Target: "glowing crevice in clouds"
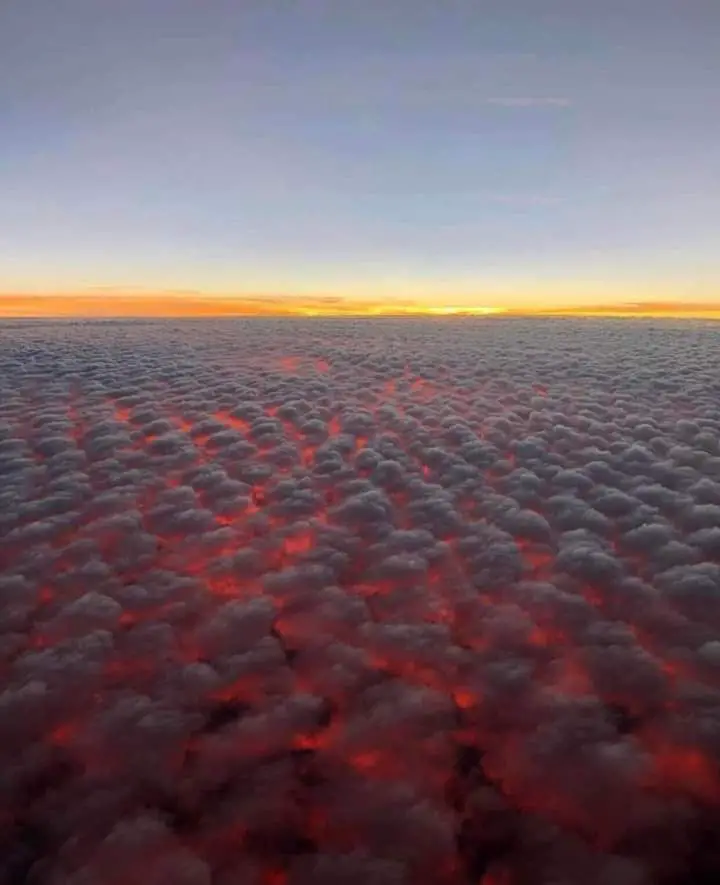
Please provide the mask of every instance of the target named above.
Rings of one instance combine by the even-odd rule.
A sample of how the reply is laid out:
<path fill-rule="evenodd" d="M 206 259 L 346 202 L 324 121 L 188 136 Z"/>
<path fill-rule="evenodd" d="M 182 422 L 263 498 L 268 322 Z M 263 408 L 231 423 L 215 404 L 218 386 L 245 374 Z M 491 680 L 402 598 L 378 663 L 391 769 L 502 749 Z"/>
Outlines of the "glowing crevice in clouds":
<path fill-rule="evenodd" d="M 720 352 L 715 329 L 703 324 L 500 320 L 488 322 L 318 320 L 31 322 L 0 325 L 0 882 L 52 885 L 693 885 L 719 881 L 720 788 Z"/>

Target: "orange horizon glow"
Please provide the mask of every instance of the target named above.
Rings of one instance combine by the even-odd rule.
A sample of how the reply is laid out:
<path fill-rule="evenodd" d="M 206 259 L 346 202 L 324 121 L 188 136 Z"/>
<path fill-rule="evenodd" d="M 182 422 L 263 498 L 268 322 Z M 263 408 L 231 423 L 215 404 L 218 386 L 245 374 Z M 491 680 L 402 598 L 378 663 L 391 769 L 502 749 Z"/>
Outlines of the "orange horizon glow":
<path fill-rule="evenodd" d="M 411 300 L 377 300 L 331 297 L 327 296 L 313 297 L 248 296 L 234 298 L 202 295 L 197 293 L 89 294 L 64 295 L 22 294 L 0 294 L 0 319 L 42 318 L 167 318 L 256 317 L 422 317 L 465 317 L 578 316 L 684 318 L 720 319 L 720 303 L 694 303 L 670 301 L 627 302 L 607 304 L 507 307 L 487 305 L 443 305 Z"/>

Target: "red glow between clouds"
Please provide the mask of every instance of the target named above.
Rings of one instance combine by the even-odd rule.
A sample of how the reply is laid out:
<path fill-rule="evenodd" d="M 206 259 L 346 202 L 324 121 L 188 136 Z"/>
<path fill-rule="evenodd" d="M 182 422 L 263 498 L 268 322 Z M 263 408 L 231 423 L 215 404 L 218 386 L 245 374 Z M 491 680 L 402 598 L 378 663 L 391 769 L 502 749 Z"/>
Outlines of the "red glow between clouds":
<path fill-rule="evenodd" d="M 561 514 L 568 503 L 552 479 L 592 491 L 579 466 L 542 477 L 532 447 L 560 397 L 551 380 L 508 394 L 482 378 L 425 377 L 408 367 L 362 386 L 362 405 L 350 413 L 322 396 L 314 418 L 305 402 L 286 393 L 287 378 L 328 384 L 342 368 L 335 357 L 268 357 L 268 392 L 236 407 L 210 395 L 207 408 L 158 391 L 146 403 L 131 390 L 70 392 L 54 419 L 69 441 L 61 450 L 84 470 L 74 516 L 51 530 L 32 518 L 0 554 L 9 575 L 40 546 L 54 552 L 26 615 L 11 613 L 22 652 L 2 664 L 5 679 L 57 656 L 47 682 L 60 700 L 26 719 L 41 748 L 98 790 L 112 821 L 116 787 L 127 777 L 146 785 L 163 823 L 148 823 L 134 805 L 128 826 L 94 854 L 79 844 L 67 850 L 66 864 L 90 864 L 102 883 L 122 881 L 112 870 L 117 845 L 134 845 L 121 870 L 130 877 L 149 864 L 158 885 L 185 863 L 189 883 L 411 882 L 415 885 L 523 885 L 531 881 L 524 856 L 590 871 L 598 857 L 629 854 L 618 883 L 681 882 L 653 869 L 653 855 L 635 833 L 644 821 L 661 829 L 668 804 L 720 815 L 720 781 L 716 748 L 693 718 L 705 703 L 709 723 L 717 674 L 669 637 L 694 636 L 699 646 L 710 636 L 671 596 L 652 591 L 656 560 L 622 521 L 629 506 L 620 493 L 609 494 L 581 518 L 599 527 L 593 539 Z M 41 491 L 53 442 L 38 443 L 28 431 L 28 469 Z M 707 509 L 684 515 L 668 508 L 662 531 L 685 538 L 684 519 L 710 519 Z M 521 421 L 536 425 L 518 445 L 507 428 Z M 545 450 L 548 460 L 568 458 L 560 437 Z M 9 724 L 6 744 L 27 739 Z M 644 594 L 642 608 L 632 610 L 630 593 Z M 558 859 L 549 846 L 560 832 Z M 72 656 L 84 640 L 87 657 Z M 714 568 L 720 552 L 704 557 Z"/>

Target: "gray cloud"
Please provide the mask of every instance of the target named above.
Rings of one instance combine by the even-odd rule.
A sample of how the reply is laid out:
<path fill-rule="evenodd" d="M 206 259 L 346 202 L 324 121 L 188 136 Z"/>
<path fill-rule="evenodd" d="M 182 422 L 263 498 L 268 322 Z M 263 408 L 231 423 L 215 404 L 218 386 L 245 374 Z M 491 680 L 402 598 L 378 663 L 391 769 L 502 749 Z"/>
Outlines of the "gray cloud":
<path fill-rule="evenodd" d="M 693 324 L 502 320 L 486 321 L 206 321 L 13 324 L 0 328 L 0 807 L 7 826 L 0 836 L 0 880 L 58 885 L 103 885 L 143 877 L 152 883 L 389 883 L 546 882 L 646 885 L 714 880 L 720 868 L 702 833 L 715 831 L 719 798 L 720 464 L 716 453 L 719 358 L 714 329 Z"/>

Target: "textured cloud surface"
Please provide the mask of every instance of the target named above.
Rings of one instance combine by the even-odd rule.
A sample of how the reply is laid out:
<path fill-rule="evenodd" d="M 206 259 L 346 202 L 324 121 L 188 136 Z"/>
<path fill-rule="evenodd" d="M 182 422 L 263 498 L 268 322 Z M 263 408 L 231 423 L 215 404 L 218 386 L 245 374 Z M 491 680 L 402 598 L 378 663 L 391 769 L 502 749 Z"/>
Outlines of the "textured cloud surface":
<path fill-rule="evenodd" d="M 720 350 L 714 328 L 688 322 L 492 321 L 219 320 L 215 321 L 15 322 L 0 327 L 0 881 L 9 885 L 282 885 L 679 885 L 716 882 L 720 871 Z"/>

